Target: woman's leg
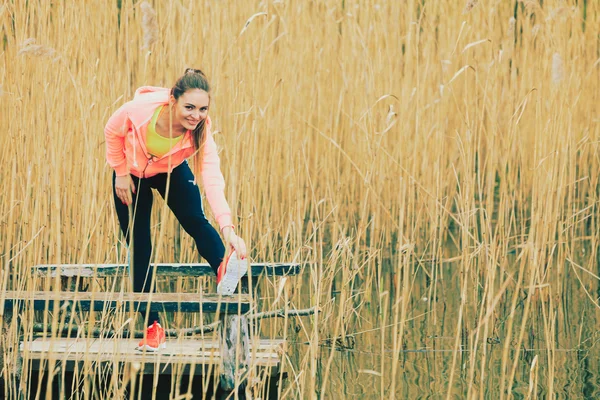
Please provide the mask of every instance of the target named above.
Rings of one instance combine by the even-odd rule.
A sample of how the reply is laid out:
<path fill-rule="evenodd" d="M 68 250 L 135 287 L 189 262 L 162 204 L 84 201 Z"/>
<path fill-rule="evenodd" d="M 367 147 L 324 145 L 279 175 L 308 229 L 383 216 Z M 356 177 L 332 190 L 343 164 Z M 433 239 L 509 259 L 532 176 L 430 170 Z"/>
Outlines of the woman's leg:
<path fill-rule="evenodd" d="M 170 177 L 170 186 L 168 196 L 167 203 L 184 229 L 195 241 L 200 255 L 209 263 L 216 274 L 225 254 L 225 248 L 218 233 L 208 221 L 204 215 L 200 193 L 198 187 L 194 182 L 194 176 L 189 167 L 188 163 L 184 162 L 173 170 Z M 167 174 L 161 174 L 159 183 L 155 186 L 164 199 L 166 191 Z"/>
<path fill-rule="evenodd" d="M 150 218 L 153 200 L 151 189 L 149 184 L 146 180 L 131 176 L 136 188 L 136 193 L 132 193 L 134 215 L 132 219 L 133 223 L 133 229 L 129 225 L 129 207 L 121 202 L 121 200 L 117 197 L 114 188 L 116 174 L 113 173 L 113 195 L 116 209 L 121 229 L 126 239 L 132 256 L 133 262 L 132 269 L 129 271 L 133 281 L 133 288 L 134 292 L 150 292 L 153 270 L 150 266 L 150 260 L 152 249 L 150 230 Z M 154 312 L 150 312 L 148 319 L 151 325 L 154 320 L 158 321 L 158 313 Z M 133 232 L 133 243 L 131 243 L 131 232 Z"/>

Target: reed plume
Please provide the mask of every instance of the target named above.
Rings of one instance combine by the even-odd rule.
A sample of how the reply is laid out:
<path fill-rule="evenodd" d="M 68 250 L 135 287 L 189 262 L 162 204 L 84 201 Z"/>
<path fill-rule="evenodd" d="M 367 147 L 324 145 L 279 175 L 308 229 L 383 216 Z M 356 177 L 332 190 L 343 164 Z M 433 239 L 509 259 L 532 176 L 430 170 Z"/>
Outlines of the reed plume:
<path fill-rule="evenodd" d="M 564 62 L 559 52 L 555 52 L 552 57 L 552 82 L 555 84 L 559 84 L 563 80 L 564 76 Z"/>
<path fill-rule="evenodd" d="M 157 15 L 155 11 L 150 3 L 144 0 L 140 5 L 142 12 L 142 20 L 143 42 L 143 50 L 150 50 L 154 44 L 158 41 L 158 28 Z"/>
<path fill-rule="evenodd" d="M 468 0 L 463 11 L 463 14 L 467 14 L 468 13 L 478 4 L 478 0 Z"/>
<path fill-rule="evenodd" d="M 21 43 L 17 55 L 25 56 L 46 57 L 52 58 L 52 61 L 57 61 L 60 57 L 56 50 L 51 47 L 43 45 L 36 44 L 36 38 L 28 38 Z"/>

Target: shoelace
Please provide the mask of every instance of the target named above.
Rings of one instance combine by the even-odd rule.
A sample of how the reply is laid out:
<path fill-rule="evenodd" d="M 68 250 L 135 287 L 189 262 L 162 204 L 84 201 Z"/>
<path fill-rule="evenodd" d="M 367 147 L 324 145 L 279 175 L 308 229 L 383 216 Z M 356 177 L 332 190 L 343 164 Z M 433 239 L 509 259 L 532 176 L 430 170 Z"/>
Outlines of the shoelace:
<path fill-rule="evenodd" d="M 152 334 L 156 333 L 158 329 L 158 325 L 154 324 L 152 326 L 148 328 L 147 335 L 148 337 Z"/>

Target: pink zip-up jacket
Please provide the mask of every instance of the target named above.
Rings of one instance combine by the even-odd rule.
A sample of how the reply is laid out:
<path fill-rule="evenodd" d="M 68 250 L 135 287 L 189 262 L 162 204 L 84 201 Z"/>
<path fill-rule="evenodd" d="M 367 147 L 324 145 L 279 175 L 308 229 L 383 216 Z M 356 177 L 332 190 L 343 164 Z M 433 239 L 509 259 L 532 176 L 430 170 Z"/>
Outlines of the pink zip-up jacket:
<path fill-rule="evenodd" d="M 117 176 L 132 174 L 140 178 L 147 178 L 157 174 L 170 172 L 195 152 L 190 131 L 170 151 L 161 158 L 151 157 L 146 149 L 146 136 L 149 123 L 156 108 L 169 102 L 170 89 L 146 86 L 137 89 L 135 93 L 134 99 L 121 106 L 109 119 L 104 129 L 106 146 L 106 155 L 108 163 L 115 171 Z M 202 179 L 206 196 L 215 218 L 221 229 L 227 226 L 233 226 L 230 209 L 224 195 L 225 182 L 220 169 L 220 161 L 211 129 L 211 119 L 207 118 L 207 132 L 203 158 Z"/>

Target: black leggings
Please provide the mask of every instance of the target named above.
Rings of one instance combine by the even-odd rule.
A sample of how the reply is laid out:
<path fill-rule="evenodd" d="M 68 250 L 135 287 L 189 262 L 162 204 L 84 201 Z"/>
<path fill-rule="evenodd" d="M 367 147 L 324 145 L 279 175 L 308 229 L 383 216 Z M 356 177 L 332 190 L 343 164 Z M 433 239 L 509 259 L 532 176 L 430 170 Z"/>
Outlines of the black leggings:
<path fill-rule="evenodd" d="M 135 292 L 150 292 L 153 269 L 150 265 L 152 247 L 150 229 L 150 219 L 153 200 L 152 188 L 156 189 L 164 199 L 167 187 L 168 173 L 163 173 L 147 178 L 141 178 L 131 175 L 136 188 L 136 193 L 132 194 L 134 215 L 133 219 L 133 244 L 130 244 L 129 207 L 121 202 L 114 190 L 116 173 L 113 173 L 113 195 L 120 226 L 131 251 L 133 270 L 129 272 L 133 280 L 133 288 Z M 169 190 L 167 204 L 187 233 L 193 237 L 200 255 L 211 265 L 212 269 L 216 272 L 225 254 L 225 248 L 218 233 L 207 220 L 203 212 L 202 201 L 198 187 L 194 182 L 194 176 L 189 167 L 188 163 L 184 162 L 173 170 L 170 175 Z M 158 321 L 158 312 L 150 312 L 148 321 L 151 325 L 154 320 Z"/>

